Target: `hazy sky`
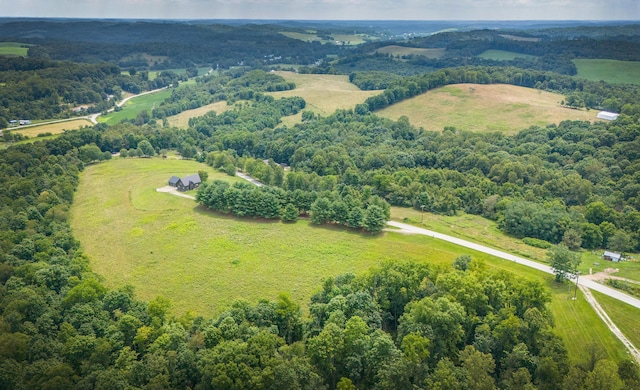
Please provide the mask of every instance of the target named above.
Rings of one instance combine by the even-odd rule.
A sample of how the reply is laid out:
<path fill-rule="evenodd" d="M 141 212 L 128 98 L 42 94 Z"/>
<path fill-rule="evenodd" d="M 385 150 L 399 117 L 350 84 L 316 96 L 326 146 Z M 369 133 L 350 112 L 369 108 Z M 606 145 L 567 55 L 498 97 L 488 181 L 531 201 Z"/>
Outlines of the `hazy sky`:
<path fill-rule="evenodd" d="M 314 19 L 337 20 L 548 20 L 640 20 L 640 0 L 0 0 L 0 16 L 121 18 L 256 19 Z"/>

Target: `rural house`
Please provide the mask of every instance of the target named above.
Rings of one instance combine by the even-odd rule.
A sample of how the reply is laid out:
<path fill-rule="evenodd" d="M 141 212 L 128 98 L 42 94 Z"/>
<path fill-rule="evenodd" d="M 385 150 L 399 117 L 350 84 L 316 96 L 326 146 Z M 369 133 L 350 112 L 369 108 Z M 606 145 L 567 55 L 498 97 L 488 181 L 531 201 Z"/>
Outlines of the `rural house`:
<path fill-rule="evenodd" d="M 198 188 L 201 183 L 201 179 L 198 173 L 191 175 L 180 178 L 173 176 L 169 179 L 169 185 L 175 187 L 180 191 L 186 191 Z"/>
<path fill-rule="evenodd" d="M 606 261 L 607 260 L 615 262 L 619 262 L 621 259 L 621 255 L 622 254 L 608 251 L 605 251 L 603 255 L 603 257 Z"/>

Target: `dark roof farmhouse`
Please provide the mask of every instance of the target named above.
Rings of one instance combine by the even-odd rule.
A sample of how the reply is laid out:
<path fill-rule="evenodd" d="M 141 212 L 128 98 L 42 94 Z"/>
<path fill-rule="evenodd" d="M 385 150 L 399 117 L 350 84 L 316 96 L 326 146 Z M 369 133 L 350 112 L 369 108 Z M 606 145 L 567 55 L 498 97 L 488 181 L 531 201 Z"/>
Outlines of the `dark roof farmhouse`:
<path fill-rule="evenodd" d="M 198 188 L 201 183 L 201 179 L 199 174 L 191 174 L 193 175 L 186 176 L 182 178 L 178 178 L 177 176 L 172 176 L 169 180 L 168 185 L 175 187 L 180 191 L 186 191 Z"/>

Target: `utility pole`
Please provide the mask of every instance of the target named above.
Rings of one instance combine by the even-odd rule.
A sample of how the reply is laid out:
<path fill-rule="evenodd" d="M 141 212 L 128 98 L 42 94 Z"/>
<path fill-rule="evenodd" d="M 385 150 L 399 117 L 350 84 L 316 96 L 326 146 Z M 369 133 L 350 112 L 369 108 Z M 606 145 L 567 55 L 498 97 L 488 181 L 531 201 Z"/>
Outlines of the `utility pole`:
<path fill-rule="evenodd" d="M 421 224 L 423 224 L 424 216 L 424 209 L 425 205 L 421 205 L 420 208 L 421 206 Z"/>
<path fill-rule="evenodd" d="M 574 294 L 573 301 L 577 300 L 577 295 L 578 283 L 579 279 L 580 271 L 577 271 L 576 274 L 576 282 Z"/>

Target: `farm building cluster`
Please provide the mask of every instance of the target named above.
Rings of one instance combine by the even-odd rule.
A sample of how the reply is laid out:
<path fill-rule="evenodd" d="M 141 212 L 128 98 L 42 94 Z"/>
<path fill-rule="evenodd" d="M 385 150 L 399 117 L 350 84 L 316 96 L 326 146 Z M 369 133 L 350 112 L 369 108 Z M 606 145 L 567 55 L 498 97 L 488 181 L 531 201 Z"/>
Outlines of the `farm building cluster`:
<path fill-rule="evenodd" d="M 199 174 L 193 174 L 180 178 L 176 176 L 172 176 L 169 180 L 168 184 L 173 187 L 176 187 L 178 191 L 187 191 L 192 190 L 199 187 L 201 183 L 201 179 Z"/>

